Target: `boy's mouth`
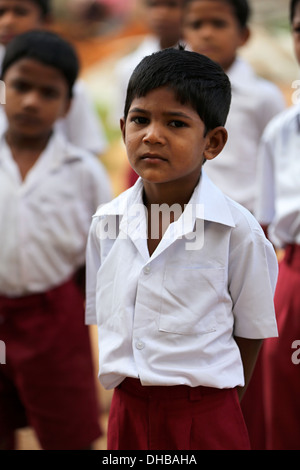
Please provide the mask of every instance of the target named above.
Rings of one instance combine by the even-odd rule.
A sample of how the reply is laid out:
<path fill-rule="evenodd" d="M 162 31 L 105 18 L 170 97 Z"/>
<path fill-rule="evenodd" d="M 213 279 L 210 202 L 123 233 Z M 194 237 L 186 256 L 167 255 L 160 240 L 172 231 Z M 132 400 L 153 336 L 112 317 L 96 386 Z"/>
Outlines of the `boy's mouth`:
<path fill-rule="evenodd" d="M 147 153 L 141 156 L 141 160 L 149 161 L 167 161 L 167 159 L 157 154 Z"/>

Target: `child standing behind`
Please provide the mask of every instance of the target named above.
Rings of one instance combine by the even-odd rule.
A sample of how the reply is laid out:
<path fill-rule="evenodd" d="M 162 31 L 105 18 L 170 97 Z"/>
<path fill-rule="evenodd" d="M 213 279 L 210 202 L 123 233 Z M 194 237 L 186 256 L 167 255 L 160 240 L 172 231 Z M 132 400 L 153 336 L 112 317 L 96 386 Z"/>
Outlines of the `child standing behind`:
<path fill-rule="evenodd" d="M 84 295 L 75 281 L 76 274 L 85 265 L 85 251 L 90 219 L 99 204 L 110 200 L 111 194 L 109 181 L 104 169 L 94 156 L 69 144 L 53 127 L 57 119 L 66 115 L 71 104 L 73 86 L 78 74 L 79 66 L 76 54 L 71 46 L 53 33 L 34 31 L 17 36 L 8 44 L 3 63 L 2 79 L 6 85 L 6 110 L 8 129 L 0 138 L 0 209 L 2 224 L 0 235 L 0 307 L 1 339 L 6 345 L 7 363 L 0 368 L 0 448 L 8 448 L 8 441 L 15 429 L 28 425 L 34 428 L 43 450 L 72 450 L 88 448 L 101 434 L 99 426 L 99 414 L 88 329 L 84 324 Z"/>
<path fill-rule="evenodd" d="M 86 322 L 98 324 L 100 358 L 100 381 L 105 388 L 114 390 L 108 426 L 108 449 L 141 450 L 249 449 L 249 441 L 239 402 L 250 379 L 259 349 L 263 338 L 277 335 L 273 298 L 278 269 L 276 255 L 258 223 L 246 209 L 224 195 L 210 180 L 202 169 L 205 160 L 211 161 L 221 152 L 228 138 L 224 127 L 231 100 L 230 81 L 220 66 L 203 55 L 188 51 L 170 48 L 145 57 L 134 71 L 130 79 L 121 127 L 130 163 L 140 177 L 134 186 L 97 211 L 91 226 L 87 252 L 87 291 Z"/>
<path fill-rule="evenodd" d="M 259 198 L 256 214 L 257 218 L 268 232 L 269 237 L 276 247 L 285 251 L 284 259 L 280 263 L 278 283 L 275 295 L 275 308 L 278 321 L 279 339 L 266 341 L 262 353 L 264 380 L 264 391 L 266 418 L 266 449 L 271 450 L 300 450 L 300 405 L 299 401 L 300 379 L 299 369 L 300 307 L 300 190 L 299 181 L 300 169 L 299 152 L 300 138 L 299 134 L 300 116 L 300 107 L 299 102 L 273 119 L 268 126 L 263 136 L 259 158 Z M 291 0 L 290 5 L 290 16 L 292 27 L 294 47 L 298 63 L 300 64 L 300 0 Z"/>
<path fill-rule="evenodd" d="M 71 143 L 99 156 L 104 153 L 107 147 L 107 141 L 101 120 L 96 113 L 83 81 L 79 79 L 75 82 L 74 91 L 74 95 L 70 109 L 66 116 L 56 122 L 56 126 L 67 138 Z M 17 35 L 35 29 L 43 29 L 51 25 L 51 0 L 0 0 L 0 70 L 5 49 L 11 40 Z M 0 132 L 6 127 L 6 117 L 3 109 L 0 108 Z"/>
<path fill-rule="evenodd" d="M 222 154 L 222 158 L 209 162 L 206 168 L 207 174 L 218 187 L 226 194 L 253 212 L 256 199 L 256 173 L 258 148 L 261 136 L 265 127 L 272 117 L 284 109 L 285 105 L 282 94 L 274 84 L 256 76 L 250 65 L 238 56 L 238 50 L 248 41 L 250 33 L 248 26 L 250 11 L 248 0 L 185 0 L 183 32 L 185 39 L 192 50 L 203 54 L 220 64 L 230 79 L 232 87 L 232 102 L 227 122 L 228 142 Z"/>

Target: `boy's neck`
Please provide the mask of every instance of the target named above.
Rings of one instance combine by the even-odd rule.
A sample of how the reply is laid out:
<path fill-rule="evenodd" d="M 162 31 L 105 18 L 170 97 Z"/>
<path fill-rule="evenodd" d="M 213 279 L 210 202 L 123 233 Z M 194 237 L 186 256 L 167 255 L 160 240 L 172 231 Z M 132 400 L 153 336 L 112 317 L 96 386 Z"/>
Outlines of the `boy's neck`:
<path fill-rule="evenodd" d="M 188 184 L 174 182 L 157 184 L 149 183 L 144 180 L 144 203 L 147 208 L 151 208 L 151 205 L 155 204 L 159 205 L 166 204 L 170 207 L 176 204 L 181 206 L 183 211 L 185 206 L 188 203 L 198 183 L 201 176 L 200 174 L 193 183 L 189 182 Z"/>
<path fill-rule="evenodd" d="M 12 155 L 15 161 L 19 168 L 22 179 L 23 181 L 27 174 L 36 162 L 46 147 L 52 133 L 42 136 L 39 138 L 34 138 L 15 134 L 8 130 L 5 136 L 6 137 L 6 141 L 11 150 Z"/>

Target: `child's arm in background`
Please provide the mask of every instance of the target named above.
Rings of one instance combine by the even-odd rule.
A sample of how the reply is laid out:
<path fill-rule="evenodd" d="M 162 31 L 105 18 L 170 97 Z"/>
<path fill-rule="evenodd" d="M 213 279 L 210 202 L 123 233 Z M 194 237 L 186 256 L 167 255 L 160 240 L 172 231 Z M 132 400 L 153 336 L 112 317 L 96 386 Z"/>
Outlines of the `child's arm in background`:
<path fill-rule="evenodd" d="M 238 387 L 238 394 L 241 402 L 243 396 L 250 381 L 255 365 L 263 340 L 257 339 L 250 339 L 238 337 L 235 337 L 235 340 L 239 348 L 242 360 L 244 371 L 245 384 L 244 387 Z"/>

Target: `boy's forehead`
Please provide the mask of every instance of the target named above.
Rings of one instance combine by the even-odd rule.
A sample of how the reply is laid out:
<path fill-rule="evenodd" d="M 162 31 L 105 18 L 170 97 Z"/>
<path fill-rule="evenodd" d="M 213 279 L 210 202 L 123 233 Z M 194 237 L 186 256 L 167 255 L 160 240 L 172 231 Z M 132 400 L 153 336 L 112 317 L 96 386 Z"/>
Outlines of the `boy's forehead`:
<path fill-rule="evenodd" d="M 57 68 L 53 66 L 45 64 L 41 61 L 28 57 L 23 57 L 11 64 L 8 68 L 5 75 L 10 74 L 10 77 L 14 79 L 18 79 L 32 82 L 32 84 L 41 85 L 39 86 L 47 85 L 60 86 L 62 81 L 66 83 L 65 77 L 61 71 Z"/>
<path fill-rule="evenodd" d="M 180 7 L 184 5 L 185 0 L 143 0 L 143 3 L 148 7 Z"/>
<path fill-rule="evenodd" d="M 16 9 L 21 10 L 19 9 L 30 8 L 31 10 L 35 10 L 40 14 L 41 14 L 43 10 L 41 3 L 41 2 L 33 0 L 0 0 L 0 8 L 1 10 L 5 10 L 12 9 L 10 10 Z"/>

